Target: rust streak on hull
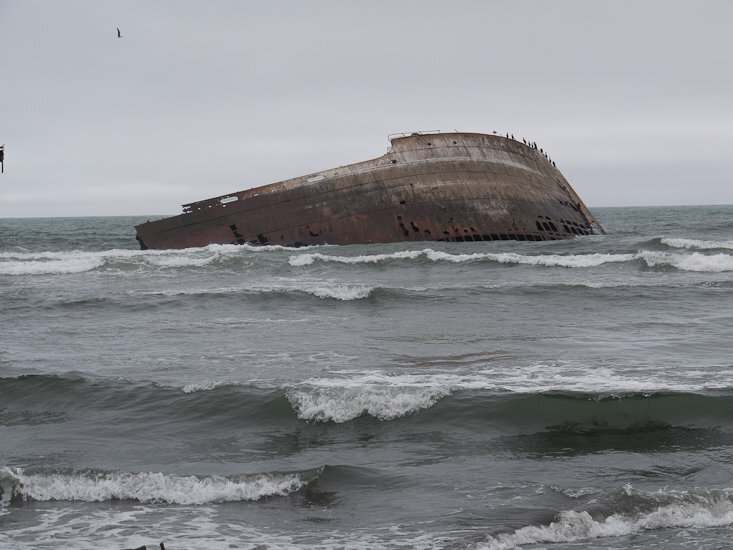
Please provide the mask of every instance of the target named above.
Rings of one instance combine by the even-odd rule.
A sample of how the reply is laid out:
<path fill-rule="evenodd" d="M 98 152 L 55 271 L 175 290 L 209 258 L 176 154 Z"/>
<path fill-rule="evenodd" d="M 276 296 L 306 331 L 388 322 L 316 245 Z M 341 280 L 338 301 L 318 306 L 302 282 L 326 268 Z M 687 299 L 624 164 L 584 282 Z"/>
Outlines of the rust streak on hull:
<path fill-rule="evenodd" d="M 535 148 L 502 136 L 466 133 L 442 133 L 438 134 L 417 134 L 393 139 L 390 152 L 378 158 L 231 194 L 184 205 L 183 214 L 137 225 L 137 237 L 143 249 L 185 248 L 227 243 L 294 246 L 326 244 L 354 244 L 415 241 L 552 240 L 605 232 L 561 173 L 545 155 Z"/>

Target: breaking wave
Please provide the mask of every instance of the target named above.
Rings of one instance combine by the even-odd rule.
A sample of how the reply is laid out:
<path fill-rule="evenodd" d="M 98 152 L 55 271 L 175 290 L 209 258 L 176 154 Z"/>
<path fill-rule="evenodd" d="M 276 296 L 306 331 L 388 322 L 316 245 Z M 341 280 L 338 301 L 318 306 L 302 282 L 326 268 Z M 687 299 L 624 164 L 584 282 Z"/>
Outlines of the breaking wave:
<path fill-rule="evenodd" d="M 666 266 L 672 267 L 684 271 L 709 272 L 722 272 L 733 271 L 733 256 L 724 253 L 712 254 L 704 254 L 697 252 L 690 254 L 679 254 L 664 252 L 642 252 L 638 256 L 645 261 L 649 267 Z"/>
<path fill-rule="evenodd" d="M 105 258 L 98 253 L 76 252 L 78 253 L 58 253 L 30 254 L 20 257 L 16 254 L 11 255 L 6 253 L 0 254 L 0 275 L 33 275 L 50 274 L 54 275 L 80 273 L 90 271 L 102 267 L 105 263 Z M 15 260 L 7 259 L 14 256 Z"/>
<path fill-rule="evenodd" d="M 25 470 L 17 468 L 2 467 L 0 471 L 0 502 L 6 504 L 17 500 L 101 502 L 115 500 L 133 500 L 142 503 L 161 503 L 195 505 L 219 502 L 254 501 L 273 496 L 285 496 L 299 490 L 314 474 L 283 473 L 231 476 L 182 476 L 157 472 L 137 473 L 94 470 Z"/>
<path fill-rule="evenodd" d="M 311 421 L 344 423 L 364 415 L 368 415 L 380 420 L 391 420 L 432 407 L 438 400 L 452 393 L 448 387 L 438 385 L 425 387 L 379 385 L 346 387 L 339 385 L 321 387 L 309 385 L 287 390 L 287 396 L 297 412 L 299 418 Z"/>
<path fill-rule="evenodd" d="M 648 267 L 668 266 L 683 271 L 712 272 L 725 272 L 733 270 L 733 256 L 726 252 L 710 253 L 705 251 L 733 249 L 732 241 L 703 241 L 691 239 L 662 238 L 660 242 L 674 249 L 690 250 L 692 252 L 647 250 L 620 253 L 598 252 L 578 254 L 495 252 L 452 253 L 430 248 L 397 251 L 389 253 L 350 255 L 330 254 L 306 248 L 304 252 L 293 253 L 293 249 L 276 246 L 255 247 L 247 245 L 210 245 L 206 247 L 177 250 L 137 250 L 115 249 L 102 251 L 30 252 L 0 252 L 0 275 L 58 275 L 82 273 L 96 270 L 119 271 L 196 269 L 222 266 L 236 269 L 261 266 L 263 262 L 279 266 L 287 260 L 288 266 L 297 268 L 320 263 L 360 265 L 410 261 L 451 263 L 488 262 L 497 264 L 588 269 L 610 264 L 641 262 Z M 317 288 L 312 290 L 312 294 L 342 299 L 343 292 Z"/>
<path fill-rule="evenodd" d="M 421 251 L 404 251 L 391 253 L 355 256 L 353 257 L 328 255 L 316 252 L 316 253 L 301 254 L 290 256 L 289 261 L 290 265 L 297 266 L 312 265 L 315 261 L 334 262 L 348 264 L 379 263 L 386 260 L 403 259 L 416 259 L 425 253 L 425 250 Z"/>
<path fill-rule="evenodd" d="M 551 425 L 572 431 L 583 430 L 584 426 L 611 427 L 650 420 L 670 425 L 728 426 L 731 421 L 724 415 L 733 414 L 733 388 L 730 384 L 730 368 L 718 368 L 711 382 L 712 369 L 702 369 L 696 374 L 692 369 L 677 381 L 625 378 L 613 373 L 601 372 L 579 377 L 572 368 L 564 371 L 544 365 L 502 374 L 503 368 L 465 375 L 443 374 L 414 374 L 394 375 L 378 372 L 343 373 L 337 376 L 311 379 L 294 385 L 261 387 L 236 381 L 204 380 L 186 383 L 178 387 L 118 380 L 92 379 L 76 376 L 26 375 L 15 378 L 0 378 L 0 423 L 7 425 L 30 425 L 69 422 L 80 415 L 134 415 L 141 421 L 155 421 L 161 417 L 174 419 L 183 426 L 210 423 L 225 431 L 232 425 L 256 428 L 293 426 L 300 420 L 319 423 L 345 423 L 361 417 L 370 417 L 378 421 L 389 421 L 414 415 L 439 425 L 462 419 L 489 423 L 509 433 L 521 426 L 541 430 Z"/>
<path fill-rule="evenodd" d="M 596 254 L 563 256 L 559 255 L 523 255 L 515 253 L 481 253 L 453 254 L 428 248 L 417 251 L 406 251 L 383 254 L 352 256 L 340 256 L 317 253 L 298 254 L 290 257 L 289 262 L 292 266 L 301 266 L 310 265 L 317 261 L 350 264 L 371 264 L 394 260 L 413 260 L 423 257 L 434 262 L 446 262 L 459 263 L 485 260 L 500 263 L 571 267 L 593 267 L 612 262 L 626 262 L 634 259 L 634 254 Z"/>
<path fill-rule="evenodd" d="M 302 294 L 324 299 L 331 299 L 345 301 L 351 301 L 369 298 L 378 287 L 364 284 L 347 284 L 334 282 L 329 284 L 323 282 L 293 281 L 282 280 L 275 282 L 247 284 L 247 286 L 211 288 L 170 289 L 155 291 L 146 291 L 138 293 L 144 295 L 172 297 L 181 296 L 198 296 L 202 297 L 213 296 L 251 295 L 284 294 Z"/>
<path fill-rule="evenodd" d="M 496 550 L 513 549 L 524 545 L 574 543 L 602 538 L 628 536 L 659 529 L 724 527 L 733 524 L 733 495 L 730 490 L 708 491 L 689 491 L 646 493 L 637 491 L 628 484 L 623 490 L 630 505 L 620 507 L 628 509 L 609 514 L 587 510 L 570 510 L 562 512 L 549 525 L 535 525 L 523 527 L 511 533 L 503 533 L 488 537 L 486 542 L 478 547 L 483 550 Z"/>
<path fill-rule="evenodd" d="M 503 264 L 532 265 L 548 267 L 583 268 L 591 268 L 610 263 L 626 263 L 642 260 L 648 267 L 669 266 L 685 271 L 720 272 L 733 270 L 733 257 L 724 253 L 706 255 L 698 252 L 688 254 L 652 251 L 643 251 L 635 253 L 615 253 L 570 254 L 566 255 L 550 254 L 525 255 L 512 252 L 500 253 L 477 253 L 455 254 L 428 249 L 417 251 L 410 251 L 382 254 L 351 256 L 327 255 L 319 252 L 294 255 L 289 258 L 289 264 L 295 267 L 310 265 L 318 261 L 348 264 L 372 264 L 397 260 L 413 260 L 423 258 L 433 262 L 449 262 L 456 263 L 486 261 Z"/>
<path fill-rule="evenodd" d="M 733 249 L 733 240 L 715 241 L 711 241 L 695 239 L 679 238 L 662 238 L 661 243 L 673 248 L 696 249 L 706 250 L 715 249 Z"/>
<path fill-rule="evenodd" d="M 123 270 L 144 268 L 163 269 L 196 268 L 205 267 L 227 259 L 281 250 L 293 250 L 278 246 L 255 247 L 248 245 L 209 245 L 205 247 L 182 249 L 154 250 L 113 249 L 98 251 L 84 251 L 78 250 L 51 252 L 0 252 L 0 275 L 40 275 L 44 274 L 55 275 L 80 273 L 102 268 L 115 268 Z"/>
<path fill-rule="evenodd" d="M 375 287 L 367 285 L 351 285 L 340 284 L 331 286 L 322 286 L 308 287 L 301 290 L 306 293 L 319 298 L 327 298 L 345 301 L 359 300 L 370 297 Z"/>
<path fill-rule="evenodd" d="M 150 266 L 162 268 L 167 267 L 201 266 L 209 264 L 216 258 L 215 253 L 205 257 L 192 254 L 188 251 L 139 251 L 119 249 L 92 252 L 86 251 L 50 252 L 26 253 L 8 252 L 0 253 L 0 274 L 7 275 L 56 275 L 81 273 L 112 265 L 133 264 L 139 265 L 146 263 Z"/>

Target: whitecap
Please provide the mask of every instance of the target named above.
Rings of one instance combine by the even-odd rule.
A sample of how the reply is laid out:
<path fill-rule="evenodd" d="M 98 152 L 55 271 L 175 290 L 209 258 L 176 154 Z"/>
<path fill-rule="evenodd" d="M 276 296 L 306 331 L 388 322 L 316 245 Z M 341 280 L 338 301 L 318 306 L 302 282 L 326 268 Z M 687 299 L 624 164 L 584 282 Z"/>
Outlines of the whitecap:
<path fill-rule="evenodd" d="M 289 260 L 290 265 L 295 267 L 309 265 L 313 264 L 316 260 L 326 262 L 331 262 L 347 264 L 378 263 L 388 260 L 399 259 L 416 259 L 425 252 L 423 251 L 404 251 L 386 254 L 365 255 L 355 256 L 337 256 L 318 253 L 299 254 L 290 257 Z"/>
<path fill-rule="evenodd" d="M 111 266 L 121 263 L 131 263 L 160 268 L 202 267 L 225 257 L 239 254 L 249 251 L 254 247 L 247 248 L 237 245 L 211 245 L 201 248 L 158 250 L 140 250 L 114 249 L 98 251 L 86 251 L 76 250 L 56 252 L 47 251 L 41 252 L 0 252 L 0 274 L 12 275 L 65 274 L 90 271 L 106 265 Z"/>
<path fill-rule="evenodd" d="M 384 254 L 365 255 L 352 257 L 327 255 L 320 253 L 303 254 L 289 257 L 289 264 L 295 267 L 309 265 L 317 261 L 351 264 L 377 263 L 390 260 L 418 259 L 424 257 L 433 262 L 446 262 L 459 263 L 486 260 L 508 264 L 541 265 L 551 267 L 560 267 L 581 268 L 594 267 L 609 263 L 627 262 L 635 260 L 637 256 L 633 254 L 606 254 L 602 253 L 571 255 L 524 255 L 516 253 L 480 253 L 454 254 L 429 248 L 417 251 L 407 251 Z"/>
<path fill-rule="evenodd" d="M 580 255 L 522 255 L 514 253 L 504 253 L 502 254 L 487 254 L 486 257 L 495 261 L 502 263 L 513 263 L 531 265 L 540 265 L 550 267 L 585 268 L 596 267 L 608 263 L 620 263 L 632 261 L 636 258 L 633 254 L 603 254 L 599 253 Z"/>
<path fill-rule="evenodd" d="M 392 420 L 431 407 L 440 399 L 450 394 L 450 389 L 442 384 L 418 385 L 388 384 L 383 381 L 368 383 L 330 379 L 302 384 L 289 390 L 285 393 L 300 418 L 311 421 L 343 423 L 354 419 L 366 413 L 380 420 Z"/>
<path fill-rule="evenodd" d="M 182 389 L 183 392 L 188 394 L 197 392 L 206 391 L 211 391 L 219 387 L 226 385 L 231 385 L 231 383 L 226 381 L 203 381 L 203 382 L 187 384 Z"/>
<path fill-rule="evenodd" d="M 694 239 L 680 238 L 662 238 L 661 243 L 673 248 L 696 249 L 706 250 L 711 249 L 733 249 L 733 241 L 729 240 L 723 241 L 710 241 Z"/>
<path fill-rule="evenodd" d="M 471 373 L 425 372 L 418 374 L 395 374 L 377 370 L 371 371 L 341 370 L 328 377 L 307 380 L 300 384 L 286 388 L 286 395 L 300 417 L 307 420 L 345 422 L 366 414 L 382 420 L 388 420 L 415 413 L 433 406 L 442 398 L 457 392 L 472 390 L 532 394 L 556 391 L 584 393 L 600 396 L 650 394 L 658 392 L 703 392 L 730 388 L 728 368 L 712 379 L 707 368 L 674 369 L 650 377 L 648 373 L 597 367 L 591 372 L 582 364 L 560 363 L 538 363 L 526 365 L 484 367 Z M 449 358 L 437 358 L 435 364 L 450 363 L 456 361 Z"/>
<path fill-rule="evenodd" d="M 330 286 L 307 287 L 302 289 L 303 292 L 310 294 L 319 298 L 328 298 L 346 301 L 360 300 L 369 297 L 374 289 L 374 287 L 363 285 L 349 286 L 351 285 L 336 285 Z"/>
<path fill-rule="evenodd" d="M 664 266 L 666 265 L 684 271 L 707 272 L 722 272 L 733 271 L 733 256 L 724 253 L 714 254 L 704 254 L 697 252 L 690 254 L 682 254 L 666 252 L 659 252 L 643 251 L 638 256 L 643 259 L 649 267 Z"/>
<path fill-rule="evenodd" d="M 536 525 L 523 527 L 513 532 L 488 536 L 486 542 L 478 547 L 484 550 L 496 550 L 511 549 L 523 546 L 550 543 L 572 543 L 601 538 L 619 537 L 637 534 L 644 531 L 659 529 L 724 527 L 733 524 L 733 503 L 728 495 L 694 495 L 686 493 L 678 496 L 676 502 L 654 507 L 653 511 L 630 514 L 618 513 L 596 519 L 587 511 L 577 511 L 573 510 L 561 512 L 554 521 L 547 525 Z"/>
<path fill-rule="evenodd" d="M 7 261 L 0 263 L 0 274 L 5 275 L 58 275 L 80 273 L 91 271 L 103 266 L 106 263 L 104 257 L 84 256 L 71 256 L 67 258 L 42 260 L 20 261 Z"/>
<path fill-rule="evenodd" d="M 38 501 L 67 501 L 100 502 L 115 500 L 134 500 L 143 503 L 163 502 L 172 504 L 195 505 L 217 502 L 255 501 L 268 496 L 284 496 L 300 489 L 304 483 L 299 474 L 265 474 L 235 477 L 215 476 L 182 476 L 157 472 L 138 473 L 122 472 L 80 471 L 25 474 L 22 469 L 6 468 L 0 469 L 0 476 L 14 480 L 13 496 Z"/>

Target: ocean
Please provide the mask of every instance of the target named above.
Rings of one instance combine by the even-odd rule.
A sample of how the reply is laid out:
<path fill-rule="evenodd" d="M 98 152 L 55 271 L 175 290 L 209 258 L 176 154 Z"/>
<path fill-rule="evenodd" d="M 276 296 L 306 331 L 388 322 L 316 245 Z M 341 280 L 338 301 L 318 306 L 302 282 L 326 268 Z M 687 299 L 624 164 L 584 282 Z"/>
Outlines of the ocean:
<path fill-rule="evenodd" d="M 509 548 L 680 549 L 728 547 L 733 531 L 733 206 L 592 209 L 609 235 L 543 242 L 414 243 L 296 248 L 220 245 L 185 250 L 139 251 L 133 227 L 149 217 L 0 219 L 0 549 L 118 549 L 165 544 L 166 549 L 505 549 Z"/>

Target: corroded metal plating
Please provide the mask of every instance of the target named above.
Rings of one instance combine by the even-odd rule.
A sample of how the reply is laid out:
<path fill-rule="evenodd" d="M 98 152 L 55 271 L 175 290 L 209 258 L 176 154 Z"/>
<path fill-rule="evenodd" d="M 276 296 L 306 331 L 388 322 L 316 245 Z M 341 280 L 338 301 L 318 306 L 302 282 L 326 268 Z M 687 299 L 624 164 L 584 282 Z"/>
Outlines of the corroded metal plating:
<path fill-rule="evenodd" d="M 388 153 L 374 159 L 184 205 L 181 215 L 137 225 L 137 237 L 142 248 L 181 248 L 228 243 L 295 246 L 326 244 L 349 244 L 418 241 L 552 240 L 605 232 L 601 226 L 554 164 L 537 148 L 502 136 L 467 133 L 430 133 L 393 138 Z"/>

